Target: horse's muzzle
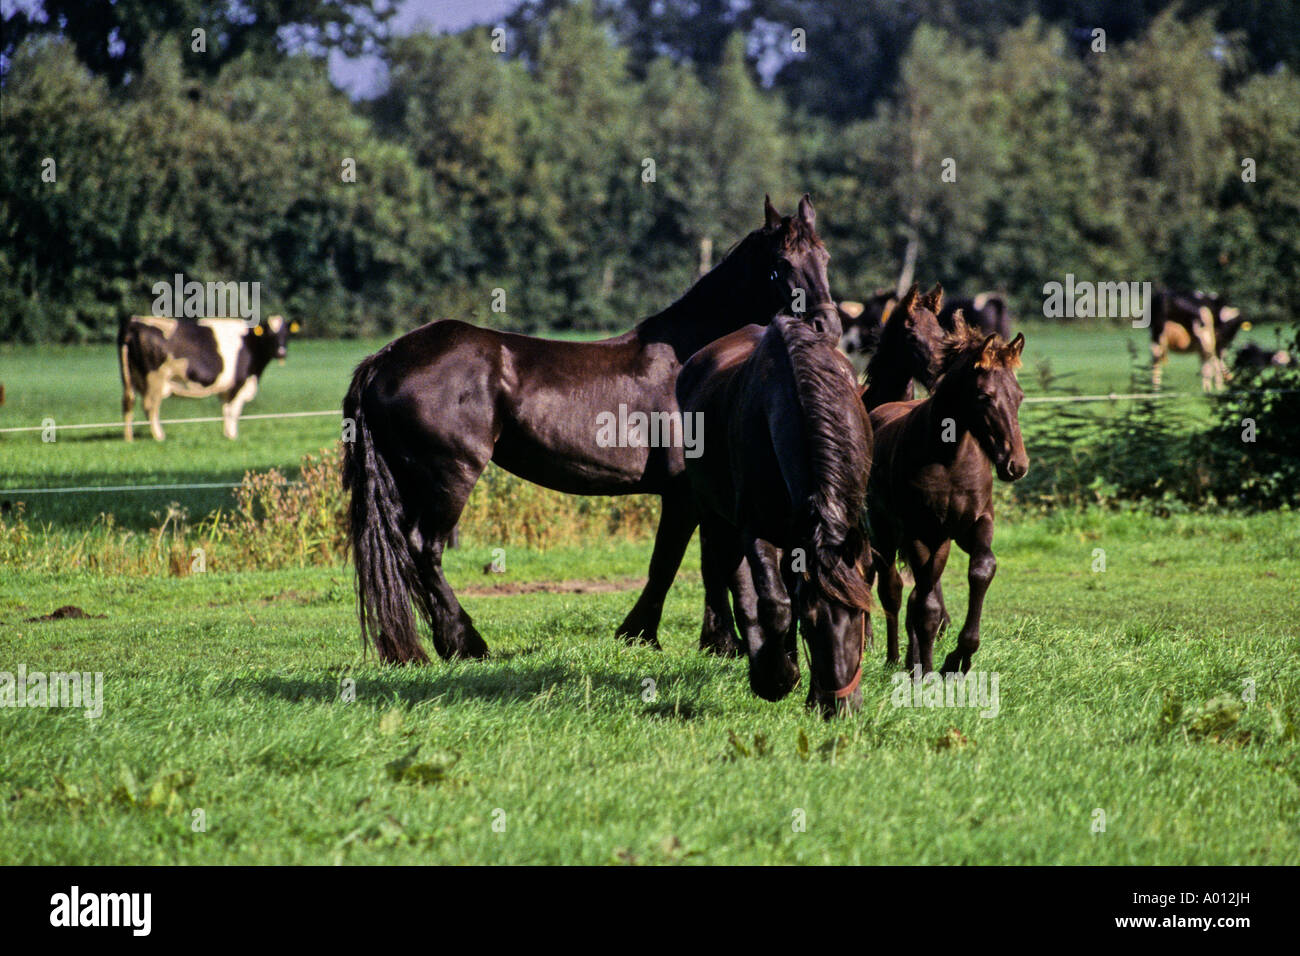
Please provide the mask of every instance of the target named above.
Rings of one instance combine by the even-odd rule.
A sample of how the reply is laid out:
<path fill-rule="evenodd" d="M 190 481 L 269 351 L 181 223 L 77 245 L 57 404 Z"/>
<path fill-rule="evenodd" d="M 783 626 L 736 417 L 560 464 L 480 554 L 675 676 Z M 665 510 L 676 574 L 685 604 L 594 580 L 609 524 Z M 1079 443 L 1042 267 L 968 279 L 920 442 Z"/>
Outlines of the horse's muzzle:
<path fill-rule="evenodd" d="M 816 305 L 810 314 L 809 323 L 818 333 L 834 338 L 837 342 L 843 335 L 843 329 L 838 308 L 833 302 L 826 302 Z"/>
<path fill-rule="evenodd" d="M 996 471 L 999 479 L 1005 482 L 1015 482 L 1026 476 L 1029 469 L 1029 459 L 1027 455 L 1019 456 L 1010 454 L 996 462 Z"/>

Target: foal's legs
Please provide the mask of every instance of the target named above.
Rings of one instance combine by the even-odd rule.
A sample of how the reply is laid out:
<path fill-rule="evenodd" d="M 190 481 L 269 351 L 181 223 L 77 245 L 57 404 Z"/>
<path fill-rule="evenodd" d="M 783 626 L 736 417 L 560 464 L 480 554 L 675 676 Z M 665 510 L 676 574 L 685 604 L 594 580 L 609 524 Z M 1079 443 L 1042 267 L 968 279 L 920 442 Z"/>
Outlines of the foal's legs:
<path fill-rule="evenodd" d="M 728 588 L 743 587 L 743 578 L 749 576 L 741 551 L 738 533 L 717 519 L 701 519 L 700 532 L 701 562 L 705 593 L 705 612 L 699 644 L 701 650 L 725 657 L 739 656 L 743 649 L 736 635 L 735 624 L 728 598 Z"/>
<path fill-rule="evenodd" d="M 887 634 L 887 662 L 895 665 L 899 663 L 899 631 L 898 618 L 902 600 L 903 581 L 896 562 L 896 550 L 893 544 L 881 546 L 875 562 L 875 571 L 879 578 L 878 585 L 878 594 L 882 608 L 886 616 Z"/>
<path fill-rule="evenodd" d="M 909 565 L 912 569 L 915 583 L 908 600 L 905 624 L 909 635 L 909 648 L 906 666 L 911 673 L 920 665 L 922 675 L 933 671 L 933 644 L 943 620 L 945 612 L 937 585 L 941 577 L 950 551 L 951 541 L 946 540 L 932 550 L 920 541 L 913 540 L 905 546 Z"/>
<path fill-rule="evenodd" d="M 698 521 L 693 502 L 681 486 L 663 495 L 660 521 L 656 534 L 647 583 L 633 608 L 615 633 L 629 643 L 640 641 L 659 649 L 657 630 L 661 618 L 664 602 Z"/>
<path fill-rule="evenodd" d="M 959 540 L 958 544 L 970 554 L 968 574 L 970 589 L 967 616 L 958 638 L 957 646 L 946 658 L 942 669 L 944 673 L 969 671 L 973 654 L 978 650 L 980 643 L 980 623 L 984 598 L 996 571 L 996 561 L 991 547 L 994 527 L 991 514 L 980 518 L 965 540 Z"/>

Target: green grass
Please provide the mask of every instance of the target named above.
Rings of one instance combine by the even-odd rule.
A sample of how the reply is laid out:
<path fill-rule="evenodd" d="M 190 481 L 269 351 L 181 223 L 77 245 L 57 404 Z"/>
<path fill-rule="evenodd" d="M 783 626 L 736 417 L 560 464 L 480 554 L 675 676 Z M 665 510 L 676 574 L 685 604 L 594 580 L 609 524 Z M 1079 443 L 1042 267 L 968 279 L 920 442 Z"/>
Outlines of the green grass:
<path fill-rule="evenodd" d="M 1300 570 L 1300 518 L 1293 514 L 1175 517 L 1066 512 L 1000 522 L 997 545 L 1001 566 L 987 603 L 977 669 L 999 674 L 1000 713 L 892 707 L 892 675 L 878 645 L 865 669 L 863 712 L 830 725 L 804 711 L 801 692 L 772 705 L 749 694 L 743 662 L 709 659 L 695 651 L 702 598 L 694 545 L 666 606 L 662 653 L 624 646 L 612 637 L 646 571 L 649 544 L 607 542 L 540 553 L 509 548 L 505 577 L 483 575 L 487 548 L 448 553 L 449 575 L 495 652 L 489 661 L 391 670 L 364 659 L 358 646 L 349 568 L 203 573 L 184 578 L 0 571 L 0 670 L 103 672 L 105 715 L 92 721 L 76 711 L 0 708 L 0 863 L 834 862 L 885 863 L 1300 863 L 1300 627 L 1294 619 Z M 224 441 L 217 423 L 171 426 L 167 443 L 122 443 L 119 430 L 64 433 L 51 445 L 30 434 L 0 435 L 0 488 L 236 481 L 246 469 L 287 468 L 337 438 L 334 418 L 243 422 L 239 442 Z M 119 394 L 112 347 L 1 347 L 0 376 L 8 392 L 0 426 L 117 420 Z M 1082 393 L 1128 390 L 1127 339 L 1146 346 L 1136 330 L 1028 325 L 1024 385 L 1032 396 L 1043 356 Z M 294 342 L 286 367 L 272 366 L 249 413 L 338 408 L 353 365 L 380 342 Z M 103 511 L 128 528 L 149 529 L 173 500 L 196 518 L 231 502 L 225 491 L 24 495 L 29 521 L 77 536 Z M 944 584 L 958 625 L 965 602 L 964 557 L 954 557 Z M 1171 390 L 1198 390 L 1196 362 L 1176 356 L 1165 377 Z M 541 593 L 483 594 L 502 583 L 585 582 Z M 217 402 L 169 400 L 167 418 L 217 414 Z M 103 618 L 29 623 L 67 603 Z M 1051 406 L 1025 405 L 1024 417 L 1051 415 Z M 1107 571 L 1094 574 L 1095 548 L 1104 549 Z M 1106 832 L 1092 832 L 1096 809 L 1106 812 Z M 205 811 L 206 831 L 192 829 L 193 809 Z M 1255 701 L 1239 701 L 1247 680 L 1255 682 Z"/>
<path fill-rule="evenodd" d="M 238 442 L 222 439 L 219 422 L 167 426 L 168 440 L 160 445 L 150 438 L 137 402 L 136 443 L 125 445 L 118 426 L 98 431 L 64 431 L 55 443 L 43 443 L 38 433 L 0 434 L 0 500 L 13 500 L 2 489 L 237 482 L 246 469 L 294 468 L 303 454 L 316 451 L 338 438 L 338 421 L 332 418 L 242 421 Z M 39 425 L 47 417 L 64 424 L 120 421 L 120 385 L 113 346 L 5 346 L 0 347 L 0 379 L 6 386 L 7 402 L 0 410 L 0 427 Z M 1145 356 L 1145 333 L 1121 327 L 1085 326 L 1065 327 L 1029 322 L 1022 382 L 1028 395 L 1041 393 L 1036 367 L 1047 358 L 1064 385 L 1089 394 L 1128 391 L 1131 368 L 1125 342 L 1133 341 Z M 339 409 L 354 365 L 381 345 L 381 340 L 293 342 L 286 365 L 273 364 L 264 376 L 257 399 L 246 408 L 246 414 Z M 126 528 L 145 529 L 157 525 L 169 502 L 179 502 L 194 520 L 231 503 L 230 492 L 222 490 L 23 495 L 30 522 L 77 529 L 100 512 L 111 512 Z M 1199 391 L 1199 372 L 1195 360 L 1179 355 L 1170 360 L 1165 383 L 1173 391 Z M 171 398 L 163 404 L 163 418 L 219 416 L 219 401 Z M 1028 429 L 1036 418 L 1050 417 L 1052 405 L 1030 405 L 1022 413 Z M 1204 417 L 1206 403 L 1198 398 L 1179 406 Z M 1262 342 L 1272 334 L 1257 330 Z"/>
<path fill-rule="evenodd" d="M 120 426 L 98 431 L 65 431 L 52 443 L 43 442 L 39 433 L 0 434 L 0 489 L 237 482 L 246 470 L 296 465 L 303 454 L 314 452 L 339 438 L 339 421 L 332 417 L 241 421 L 238 441 L 223 439 L 220 422 L 165 426 L 167 441 L 154 443 L 137 400 L 135 443 L 125 444 Z M 6 386 L 7 402 L 0 412 L 0 427 L 39 425 L 47 417 L 59 423 L 120 422 L 121 386 L 113 346 L 7 347 L 0 352 L 0 379 Z M 246 414 L 340 409 L 354 364 L 383 344 L 377 341 L 303 341 L 292 342 L 285 366 L 273 363 L 263 377 L 257 398 L 244 409 Z M 34 523 L 78 527 L 100 512 L 112 512 L 125 527 L 146 528 L 160 523 L 152 516 L 176 500 L 196 518 L 233 502 L 228 490 L 191 490 L 183 491 L 24 496 L 28 518 Z M 163 419 L 220 416 L 220 401 L 171 398 L 163 403 Z"/>
<path fill-rule="evenodd" d="M 466 597 L 496 656 L 487 661 L 394 670 L 361 660 L 348 569 L 194 575 L 185 579 L 7 573 L 0 582 L 0 669 L 103 671 L 106 709 L 96 721 L 69 710 L 0 710 L 0 863 L 985 863 L 1300 864 L 1300 630 L 1294 615 L 1300 571 L 1300 519 L 1293 515 L 1164 519 L 1076 512 L 999 528 L 1000 571 L 990 593 L 976 669 L 1000 674 L 1000 713 L 986 720 L 971 710 L 895 708 L 879 645 L 865 668 L 863 712 L 831 724 L 805 713 L 800 692 L 775 705 L 749 695 L 743 662 L 714 660 L 695 651 L 701 596 L 694 551 L 668 601 L 661 653 L 624 646 L 611 636 L 634 591 Z M 647 546 L 613 544 L 539 554 L 510 552 L 505 580 L 618 580 L 644 575 Z M 1258 696 L 1213 735 L 1199 732 L 1198 706 L 1225 695 L 1238 700 L 1249 678 Z M 450 576 L 458 588 L 499 583 L 481 573 L 486 549 L 450 553 Z M 964 559 L 954 559 L 945 584 L 955 619 L 964 607 Z M 24 623 L 70 602 L 103 620 Z M 1095 547 L 1106 550 L 1106 572 L 1093 573 Z M 206 832 L 191 829 L 196 807 L 206 814 Z M 1105 833 L 1092 832 L 1096 809 L 1106 812 Z M 356 700 L 341 699 L 346 679 L 356 680 Z M 656 682 L 656 698 L 642 699 L 646 678 Z"/>

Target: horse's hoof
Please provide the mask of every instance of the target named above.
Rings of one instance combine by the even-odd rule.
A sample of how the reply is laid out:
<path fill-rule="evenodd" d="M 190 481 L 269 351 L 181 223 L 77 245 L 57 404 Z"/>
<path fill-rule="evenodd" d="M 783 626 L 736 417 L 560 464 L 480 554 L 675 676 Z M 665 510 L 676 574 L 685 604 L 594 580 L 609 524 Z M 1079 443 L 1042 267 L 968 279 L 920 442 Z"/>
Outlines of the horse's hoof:
<path fill-rule="evenodd" d="M 700 651 L 723 658 L 735 658 L 743 656 L 742 646 L 734 637 L 727 636 L 719 638 L 700 639 Z"/>
<path fill-rule="evenodd" d="M 963 674 L 969 670 L 971 662 L 963 660 L 959 652 L 955 651 L 947 656 L 940 670 L 940 674 L 944 676 L 951 674 Z"/>

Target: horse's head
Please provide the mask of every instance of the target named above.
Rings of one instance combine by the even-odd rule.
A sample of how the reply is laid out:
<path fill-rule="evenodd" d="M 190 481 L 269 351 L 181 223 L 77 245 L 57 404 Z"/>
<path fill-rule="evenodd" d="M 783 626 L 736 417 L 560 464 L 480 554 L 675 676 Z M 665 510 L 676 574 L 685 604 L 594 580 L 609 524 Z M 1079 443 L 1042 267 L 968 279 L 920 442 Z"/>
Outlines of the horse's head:
<path fill-rule="evenodd" d="M 862 573 L 866 548 L 865 538 L 854 528 L 845 543 L 829 555 L 824 554 L 814 559 L 812 573 L 797 579 L 795 605 L 798 609 L 800 629 L 809 651 L 810 682 L 807 706 L 817 708 L 825 718 L 859 710 L 862 700 L 860 688 L 862 658 L 870 625 L 869 616 L 870 592 Z"/>
<path fill-rule="evenodd" d="M 965 418 L 964 424 L 992 462 L 999 478 L 1004 481 L 1015 481 L 1027 475 L 1029 463 L 1018 420 L 1018 411 L 1024 395 L 1014 372 L 1021 364 L 1024 336 L 1020 333 L 1009 343 L 996 334 L 985 335 L 967 326 L 959 311 L 954 317 L 956 329 L 945 345 L 946 352 L 940 389 L 953 392 L 954 406 Z"/>
<path fill-rule="evenodd" d="M 939 373 L 941 347 L 946 336 L 938 317 L 941 311 L 944 293 L 941 284 L 936 284 L 929 292 L 920 293 L 918 284 L 913 284 L 895 312 L 893 329 L 886 325 L 886 335 L 892 347 L 890 353 L 891 361 L 903 361 L 912 376 L 933 391 Z"/>
<path fill-rule="evenodd" d="M 795 214 L 783 217 L 765 196 L 765 224 L 757 233 L 755 268 L 761 277 L 764 311 L 770 310 L 771 317 L 785 311 L 799 316 L 820 332 L 839 338 L 842 332 L 839 312 L 830 290 L 827 268 L 830 256 L 815 230 L 816 214 L 809 196 L 805 194 L 799 203 Z"/>

